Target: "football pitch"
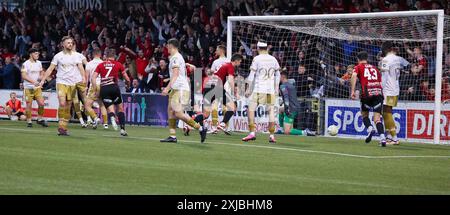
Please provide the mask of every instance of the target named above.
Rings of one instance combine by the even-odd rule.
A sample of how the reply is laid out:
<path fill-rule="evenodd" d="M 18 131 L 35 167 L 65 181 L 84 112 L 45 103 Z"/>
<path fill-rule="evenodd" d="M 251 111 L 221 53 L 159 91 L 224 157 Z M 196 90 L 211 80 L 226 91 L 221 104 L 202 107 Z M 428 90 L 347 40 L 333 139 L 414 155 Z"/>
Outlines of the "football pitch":
<path fill-rule="evenodd" d="M 232 136 L 220 135 L 209 135 L 205 144 L 199 143 L 199 134 L 193 131 L 189 137 L 183 136 L 182 131 L 178 130 L 178 143 L 160 143 L 159 139 L 167 137 L 168 131 L 164 128 L 127 126 L 129 137 L 121 137 L 117 131 L 105 130 L 101 127 L 96 130 L 80 128 L 79 124 L 71 124 L 69 131 L 71 136 L 59 138 L 56 134 L 56 123 L 51 123 L 49 128 L 42 128 L 34 123 L 32 128 L 26 128 L 26 123 L 0 120 L 0 194 L 251 194 L 450 194 L 450 146 L 403 143 L 399 146 L 379 147 L 376 141 L 365 145 L 362 140 L 319 137 L 305 137 L 277 135 L 278 144 L 267 144 L 267 134 L 259 134 L 257 141 L 246 143 L 240 141 L 244 134 L 235 132 Z"/>

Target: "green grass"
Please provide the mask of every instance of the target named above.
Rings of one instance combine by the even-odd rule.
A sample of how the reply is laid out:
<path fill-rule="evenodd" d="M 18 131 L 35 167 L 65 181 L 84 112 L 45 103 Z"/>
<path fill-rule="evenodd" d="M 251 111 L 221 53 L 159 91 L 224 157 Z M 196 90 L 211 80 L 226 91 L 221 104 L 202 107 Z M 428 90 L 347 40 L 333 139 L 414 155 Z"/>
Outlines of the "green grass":
<path fill-rule="evenodd" d="M 0 194 L 446 194 L 450 194 L 450 147 L 440 145 L 410 144 L 404 143 L 399 146 L 378 147 L 376 143 L 366 144 L 362 141 L 337 138 L 311 137 L 299 137 L 279 135 L 277 144 L 269 145 L 265 134 L 260 134 L 257 141 L 250 143 L 241 143 L 240 139 L 243 135 L 236 132 L 233 136 L 217 135 L 208 137 L 206 145 L 198 143 L 199 137 L 195 131 L 190 137 L 185 137 L 178 130 L 179 144 L 160 143 L 158 139 L 166 137 L 168 129 L 148 127 L 128 127 L 129 137 L 121 138 L 117 131 L 82 129 L 77 125 L 72 125 L 69 130 L 71 137 L 57 137 L 55 123 L 48 128 L 40 128 L 35 123 L 33 128 L 26 128 L 23 122 L 0 121 Z"/>

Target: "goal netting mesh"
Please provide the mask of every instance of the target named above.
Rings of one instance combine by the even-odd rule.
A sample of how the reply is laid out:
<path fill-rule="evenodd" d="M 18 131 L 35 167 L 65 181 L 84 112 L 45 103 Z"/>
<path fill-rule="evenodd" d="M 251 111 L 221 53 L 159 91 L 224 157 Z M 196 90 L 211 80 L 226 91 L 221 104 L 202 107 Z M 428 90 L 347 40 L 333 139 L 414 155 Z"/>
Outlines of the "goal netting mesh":
<path fill-rule="evenodd" d="M 294 124 L 296 128 L 313 130 L 326 135 L 325 128 L 329 125 L 334 124 L 338 126 L 342 135 L 356 136 L 365 134 L 359 111 L 359 101 L 350 101 L 350 79 L 353 68 L 357 63 L 356 54 L 360 51 L 365 51 L 369 53 L 369 64 L 378 65 L 382 57 L 381 52 L 381 44 L 385 41 L 392 41 L 396 47 L 398 55 L 410 62 L 411 66 L 403 70 L 399 78 L 400 86 L 399 105 L 393 111 L 399 138 L 410 139 L 433 139 L 433 115 L 435 96 L 435 86 L 437 26 L 437 15 L 427 15 L 419 16 L 413 15 L 408 17 L 391 17 L 323 19 L 310 19 L 306 20 L 290 19 L 271 21 L 263 20 L 232 21 L 232 53 L 241 53 L 245 58 L 239 70 L 239 74 L 245 79 L 248 75 L 252 58 L 257 55 L 256 43 L 260 40 L 265 40 L 269 46 L 269 53 L 278 59 L 281 69 L 289 73 L 289 78 L 294 80 L 297 88 L 297 95 L 300 102 L 299 114 Z M 446 102 L 450 97 L 450 57 L 448 48 L 450 20 L 445 16 L 444 23 L 444 33 L 442 83 L 442 93 L 441 140 L 448 141 L 450 134 L 450 110 Z"/>

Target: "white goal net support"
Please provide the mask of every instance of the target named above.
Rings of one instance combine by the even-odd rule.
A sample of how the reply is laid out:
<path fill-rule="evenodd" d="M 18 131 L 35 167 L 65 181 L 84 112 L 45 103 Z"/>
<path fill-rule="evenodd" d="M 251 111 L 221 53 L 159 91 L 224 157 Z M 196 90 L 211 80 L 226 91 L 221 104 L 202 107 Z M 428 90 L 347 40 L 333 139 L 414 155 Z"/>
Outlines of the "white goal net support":
<path fill-rule="evenodd" d="M 450 57 L 448 44 L 450 37 L 450 22 L 442 10 L 430 10 L 426 11 L 415 11 L 376 13 L 274 16 L 240 16 L 228 17 L 227 34 L 227 54 L 229 59 L 233 53 L 241 53 L 245 58 L 239 69 L 239 75 L 246 79 L 253 58 L 257 53 L 256 43 L 263 39 L 269 46 L 269 53 L 277 58 L 283 71 L 288 73 L 288 77 L 294 80 L 300 105 L 294 127 L 300 129 L 310 129 L 327 136 L 326 128 L 330 125 L 337 125 L 339 129 L 339 136 L 361 138 L 366 135 L 360 112 L 360 101 L 350 99 L 350 79 L 353 67 L 357 64 L 356 54 L 360 51 L 368 51 L 370 64 L 378 66 L 382 58 L 381 49 L 382 42 L 389 41 L 393 43 L 398 55 L 407 60 L 411 64 L 401 71 L 399 76 L 400 90 L 398 105 L 392 110 L 399 138 L 410 141 L 429 142 L 444 144 L 450 144 L 450 105 L 446 103 L 450 98 Z M 240 107 L 243 112 L 245 107 Z"/>

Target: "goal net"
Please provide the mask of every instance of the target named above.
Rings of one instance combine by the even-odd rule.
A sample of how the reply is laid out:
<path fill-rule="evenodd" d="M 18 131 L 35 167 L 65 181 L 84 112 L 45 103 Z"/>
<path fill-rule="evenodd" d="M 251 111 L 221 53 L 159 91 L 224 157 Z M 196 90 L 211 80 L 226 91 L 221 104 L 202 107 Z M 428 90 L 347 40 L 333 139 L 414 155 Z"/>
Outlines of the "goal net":
<path fill-rule="evenodd" d="M 270 54 L 277 58 L 282 69 L 295 84 L 300 105 L 294 127 L 300 129 L 308 129 L 316 131 L 320 134 L 327 135 L 326 128 L 331 124 L 339 127 L 339 136 L 360 138 L 366 135 L 360 112 L 360 102 L 350 99 L 350 80 L 353 68 L 357 63 L 356 54 L 361 51 L 368 51 L 370 64 L 378 66 L 382 57 L 381 46 L 386 40 L 393 43 L 398 55 L 407 60 L 411 65 L 401 70 L 399 78 L 400 90 L 398 105 L 392 110 L 399 138 L 411 141 L 443 143 L 450 143 L 450 105 L 446 103 L 450 98 L 450 58 L 448 46 L 450 21 L 443 13 L 443 11 L 420 11 L 381 13 L 275 16 L 228 17 L 227 53 L 229 57 L 234 53 L 241 53 L 245 59 L 239 69 L 239 77 L 247 78 L 252 60 L 257 54 L 256 42 L 263 40 L 267 42 Z M 245 98 L 237 111 L 245 111 Z M 264 110 L 257 117 L 264 118 Z"/>

